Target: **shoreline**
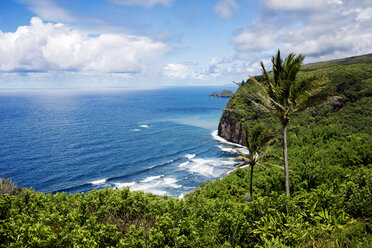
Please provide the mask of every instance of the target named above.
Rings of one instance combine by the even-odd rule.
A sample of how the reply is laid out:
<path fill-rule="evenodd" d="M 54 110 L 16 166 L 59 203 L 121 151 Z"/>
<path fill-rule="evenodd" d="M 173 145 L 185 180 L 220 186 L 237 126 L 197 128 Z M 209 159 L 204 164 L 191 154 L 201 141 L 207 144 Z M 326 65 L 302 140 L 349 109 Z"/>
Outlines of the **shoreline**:
<path fill-rule="evenodd" d="M 163 175 L 159 176 L 149 176 L 145 179 L 141 181 L 136 182 L 132 182 L 114 183 L 115 187 L 111 187 L 107 185 L 105 187 L 112 189 L 117 189 L 122 190 L 128 186 L 131 192 L 138 191 L 142 191 L 145 193 L 151 193 L 155 195 L 160 197 L 164 197 L 167 193 L 166 191 L 155 190 L 151 191 L 146 191 L 147 187 L 142 188 L 140 187 L 133 187 L 139 183 L 150 182 L 154 179 L 165 178 L 167 175 Z M 216 147 L 223 151 L 227 153 L 237 153 L 233 150 L 233 146 L 238 148 L 245 153 L 248 152 L 240 149 L 245 149 L 245 147 L 241 145 L 236 143 L 230 142 L 219 136 L 218 135 L 218 130 L 213 130 L 210 134 L 214 140 L 218 141 L 221 145 Z M 111 178 L 102 178 L 100 179 L 96 179 L 92 181 L 84 183 L 89 184 L 97 186 L 106 184 Z M 213 179 L 213 181 L 216 180 L 221 179 L 230 174 L 236 170 L 235 165 L 229 169 L 217 178 Z M 179 167 L 183 167 L 191 162 L 194 158 L 196 154 L 186 154 L 188 161 L 180 164 Z M 189 191 L 182 192 L 179 196 L 167 196 L 170 197 L 182 199 L 185 197 L 184 196 L 200 187 L 200 185 Z M 233 161 L 235 159 L 232 157 L 228 157 L 224 158 L 213 158 L 217 160 L 222 160 L 224 159 Z M 232 149 L 228 151 L 222 149 L 222 145 L 226 145 L 230 147 L 224 149 Z M 52 193 L 65 192 L 69 194 L 73 194 L 75 193 L 70 193 L 66 191 L 57 191 Z M 164 194 L 156 194 L 155 192 L 160 193 Z M 239 167 L 244 168 L 249 166 Z M 168 162 L 174 162 L 173 160 Z"/>

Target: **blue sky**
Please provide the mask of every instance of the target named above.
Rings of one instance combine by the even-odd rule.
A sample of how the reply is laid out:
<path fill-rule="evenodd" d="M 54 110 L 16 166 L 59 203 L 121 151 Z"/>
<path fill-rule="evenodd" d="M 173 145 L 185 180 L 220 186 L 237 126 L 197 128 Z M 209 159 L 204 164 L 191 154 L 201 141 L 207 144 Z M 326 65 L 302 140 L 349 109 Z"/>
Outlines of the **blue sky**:
<path fill-rule="evenodd" d="M 271 57 L 278 48 L 285 54 L 290 52 L 301 53 L 306 56 L 306 63 L 372 53 L 372 1 L 368 0 L 212 0 L 199 1 L 183 0 L 0 0 L 0 88 L 51 88 L 140 87 L 231 84 L 231 81 L 239 81 L 260 73 L 259 61 L 263 61 L 269 67 Z"/>

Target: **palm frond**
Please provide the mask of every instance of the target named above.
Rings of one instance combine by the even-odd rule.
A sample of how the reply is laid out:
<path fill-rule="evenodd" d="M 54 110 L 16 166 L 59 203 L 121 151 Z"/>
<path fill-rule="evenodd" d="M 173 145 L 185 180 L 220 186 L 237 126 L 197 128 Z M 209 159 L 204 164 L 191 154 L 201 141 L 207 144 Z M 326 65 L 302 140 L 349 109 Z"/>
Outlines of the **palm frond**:
<path fill-rule="evenodd" d="M 236 169 L 245 165 L 247 165 L 247 163 L 243 162 L 239 164 L 235 166 L 234 165 L 234 169 Z"/>
<path fill-rule="evenodd" d="M 274 78 L 273 79 L 274 85 L 277 86 L 280 84 L 281 76 L 283 69 L 283 61 L 280 56 L 280 50 L 278 49 L 277 55 L 274 57 L 272 57 L 273 71 Z"/>
<path fill-rule="evenodd" d="M 344 98 L 341 96 L 328 96 L 320 95 L 316 95 L 312 97 L 310 97 L 300 104 L 297 108 L 293 110 L 293 114 L 295 113 L 302 112 L 307 110 L 319 108 L 326 105 L 335 104 Z"/>
<path fill-rule="evenodd" d="M 302 54 L 298 55 L 291 53 L 285 58 L 284 63 L 280 55 L 279 49 L 275 57 L 273 56 L 271 61 L 273 65 L 272 78 L 266 70 L 262 62 L 261 63 L 264 78 L 264 82 L 260 82 L 251 76 L 250 78 L 255 85 L 257 85 L 260 91 L 247 93 L 248 97 L 254 107 L 261 111 L 270 113 L 276 116 L 282 121 L 287 121 L 290 116 L 295 113 L 314 108 L 336 101 L 340 97 L 330 97 L 326 92 L 328 80 L 319 76 L 315 76 L 299 79 L 296 78 L 305 57 Z"/>
<path fill-rule="evenodd" d="M 257 97 L 261 102 L 261 104 L 265 106 L 265 108 L 272 111 L 278 108 L 284 110 L 284 107 L 273 98 L 270 95 L 267 91 L 266 87 L 261 83 L 256 80 L 255 78 L 251 77 L 250 78 L 259 88 L 263 90 L 263 91 L 267 96 L 264 95 L 259 92 L 255 92 L 255 94 Z M 274 107 L 275 109 L 272 108 Z M 252 94 L 251 92 L 250 94 Z"/>
<path fill-rule="evenodd" d="M 251 155 L 250 154 L 250 159 L 254 159 L 252 157 L 253 154 L 259 154 L 263 149 L 269 142 L 274 137 L 270 129 L 268 129 L 261 123 L 255 125 L 251 131 L 249 131 L 247 126 L 245 125 L 242 126 L 243 131 L 246 141 L 247 147 Z"/>
<path fill-rule="evenodd" d="M 305 57 L 303 55 L 299 54 L 296 58 L 294 53 L 290 53 L 286 59 L 287 65 L 285 68 L 284 73 L 284 79 L 293 82 L 297 79 L 296 78 L 297 74 L 301 68 L 302 63 Z"/>
<path fill-rule="evenodd" d="M 274 164 L 269 163 L 265 163 L 265 165 L 269 165 L 280 169 L 284 170 L 284 168 L 285 167 L 281 166 Z M 290 169 L 289 171 L 291 171 Z"/>
<path fill-rule="evenodd" d="M 261 163 L 256 163 L 256 165 L 257 165 L 269 172 L 271 172 L 271 170 L 266 166 Z"/>
<path fill-rule="evenodd" d="M 246 89 L 247 88 L 242 88 L 249 102 L 256 108 L 263 112 L 269 112 L 273 111 L 273 107 L 270 102 L 270 98 L 258 92 L 251 92 Z M 256 80 L 255 78 L 251 77 L 252 81 L 255 83 L 257 83 L 260 88 L 264 89 L 265 87 Z"/>
<path fill-rule="evenodd" d="M 279 169 L 284 170 L 284 168 L 285 167 L 281 166 L 278 165 L 265 162 L 266 163 L 258 163 L 256 164 L 269 171 L 270 171 L 268 168 L 268 166 L 274 167 Z M 294 171 L 290 170 L 288 171 L 292 172 Z"/>
<path fill-rule="evenodd" d="M 262 69 L 262 73 L 264 77 L 265 82 L 266 81 L 269 81 L 270 80 L 269 75 L 266 70 L 262 61 L 261 62 L 260 64 Z"/>
<path fill-rule="evenodd" d="M 242 155 L 240 156 L 244 156 L 244 157 L 248 155 L 242 152 L 237 148 L 233 147 L 233 149 L 239 153 L 240 154 Z M 248 150 L 249 150 L 249 149 L 248 148 Z"/>
<path fill-rule="evenodd" d="M 304 95 L 304 93 L 312 88 L 314 88 L 314 82 L 319 79 L 318 78 L 316 75 L 313 75 L 313 76 L 302 79 L 297 81 L 292 89 L 291 98 L 291 102 L 292 100 L 293 104 L 296 104 L 296 102 L 299 97 L 300 96 Z"/>
<path fill-rule="evenodd" d="M 250 80 L 251 80 L 262 90 L 266 93 L 267 93 L 267 89 L 262 83 L 258 82 L 259 81 L 255 78 L 250 76 Z"/>

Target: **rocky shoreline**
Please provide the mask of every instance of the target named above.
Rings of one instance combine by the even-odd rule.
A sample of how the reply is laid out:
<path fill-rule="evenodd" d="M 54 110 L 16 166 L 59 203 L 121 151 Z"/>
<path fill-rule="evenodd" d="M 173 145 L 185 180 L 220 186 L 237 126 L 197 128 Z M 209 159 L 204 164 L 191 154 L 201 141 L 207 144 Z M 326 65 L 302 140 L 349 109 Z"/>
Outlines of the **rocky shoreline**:
<path fill-rule="evenodd" d="M 236 123 L 232 117 L 233 113 L 230 113 L 226 111 L 225 110 L 220 120 L 218 127 L 218 135 L 228 141 L 239 144 L 244 145 L 246 145 L 243 132 L 241 127 L 239 123 Z"/>

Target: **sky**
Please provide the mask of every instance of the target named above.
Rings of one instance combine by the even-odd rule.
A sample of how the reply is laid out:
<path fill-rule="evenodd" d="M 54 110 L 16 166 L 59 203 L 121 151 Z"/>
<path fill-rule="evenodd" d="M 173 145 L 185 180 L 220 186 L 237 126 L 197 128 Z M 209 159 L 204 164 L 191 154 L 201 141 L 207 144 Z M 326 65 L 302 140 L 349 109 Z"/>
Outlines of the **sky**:
<path fill-rule="evenodd" d="M 171 86 L 187 86 L 228 85 L 235 81 L 239 82 L 260 73 L 260 60 L 270 69 L 270 60 L 279 48 L 284 56 L 291 52 L 306 55 L 305 63 L 309 63 L 372 53 L 372 0 L 188 0 L 0 0 L 0 89 L 39 88 L 108 88 L 113 87 L 136 88 Z"/>

